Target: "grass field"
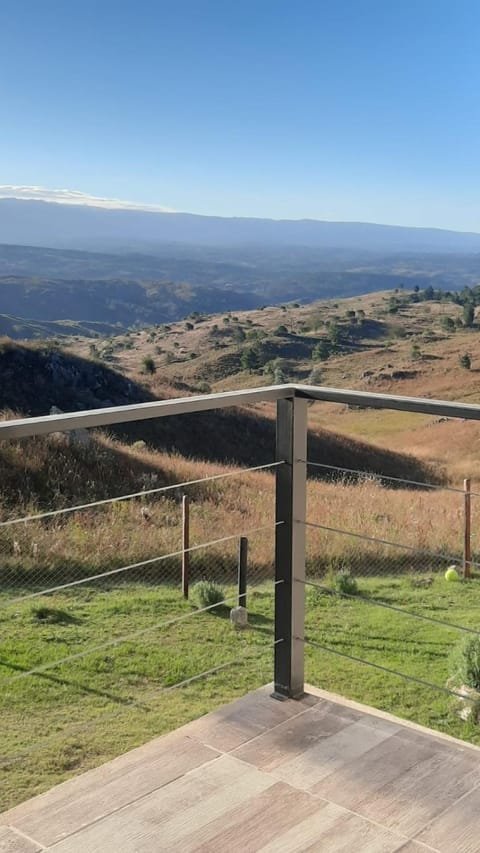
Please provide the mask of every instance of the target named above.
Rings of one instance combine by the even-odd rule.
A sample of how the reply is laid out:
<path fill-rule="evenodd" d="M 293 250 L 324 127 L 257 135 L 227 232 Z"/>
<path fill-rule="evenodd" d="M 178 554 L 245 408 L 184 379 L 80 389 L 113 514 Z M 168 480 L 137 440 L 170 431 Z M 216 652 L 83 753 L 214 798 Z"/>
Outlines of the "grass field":
<path fill-rule="evenodd" d="M 1 761 L 0 809 L 5 808 L 192 719 L 271 680 L 273 649 L 273 584 L 264 583 L 249 589 L 249 629 L 237 633 L 230 625 L 227 606 L 218 613 L 197 613 L 193 605 L 183 601 L 178 587 L 129 585 L 106 589 L 82 588 L 3 608 L 0 648 L 1 710 L 0 755 L 14 761 Z M 312 588 L 307 589 L 306 637 L 323 645 L 444 686 L 448 675 L 448 652 L 460 636 L 459 630 L 420 620 L 377 606 L 381 601 L 466 626 L 477 627 L 480 580 L 449 585 L 439 575 L 428 588 L 417 586 L 414 577 L 360 578 L 360 592 L 369 602 L 346 599 Z M 306 646 L 306 679 L 313 684 L 480 744 L 478 729 L 457 719 L 449 696 L 343 658 L 319 648 Z M 225 664 L 232 665 L 180 687 L 172 686 Z M 53 669 L 47 666 L 55 661 L 78 653 L 79 657 Z M 145 630 L 144 634 L 112 645 L 116 639 Z M 188 618 L 158 628 L 153 626 L 189 614 Z M 42 672 L 24 678 L 27 669 L 44 667 Z M 233 604 L 234 587 L 226 587 L 225 592 Z"/>
<path fill-rule="evenodd" d="M 100 435 L 88 453 L 42 439 L 3 448 L 2 519 L 153 487 L 230 474 L 186 489 L 191 499 L 191 543 L 196 544 L 266 526 L 266 532 L 249 536 L 250 577 L 256 584 L 249 591 L 250 628 L 239 634 L 230 626 L 227 607 L 217 613 L 196 614 L 171 581 L 179 576 L 179 559 L 119 575 L 109 587 L 92 583 L 0 609 L 0 810 L 184 723 L 273 679 L 273 558 L 274 476 L 271 472 L 241 473 L 237 466 L 198 459 L 194 433 L 191 449 L 185 456 Z M 480 726 L 460 722 L 450 696 L 334 654 L 339 651 L 444 687 L 448 676 L 448 656 L 461 631 L 377 606 L 381 602 L 468 627 L 477 628 L 480 580 L 448 585 L 442 576 L 451 559 L 462 555 L 463 495 L 451 490 L 387 488 L 374 476 L 362 480 L 308 481 L 308 520 L 316 524 L 400 544 L 403 548 L 311 527 L 306 531 L 309 576 L 323 584 L 341 567 L 357 575 L 363 601 L 342 598 L 308 587 L 306 637 L 328 649 L 306 645 L 306 678 L 312 684 L 480 744 Z M 173 491 L 60 517 L 0 528 L 1 599 L 175 552 L 181 547 L 181 501 Z M 386 324 L 384 339 L 365 340 L 358 351 L 335 355 L 319 365 L 322 384 L 373 391 L 477 401 L 480 334 L 463 328 L 448 336 L 440 328 L 441 311 L 456 312 L 452 305 L 412 305 L 394 320 L 388 313 L 388 293 L 343 302 L 339 312 L 352 307 Z M 374 442 L 373 459 L 385 450 L 412 454 L 458 488 L 464 476 L 480 481 L 480 426 L 475 423 L 317 403 L 309 409 L 310 427 Z M 181 379 L 195 387 L 207 375 L 212 390 L 260 385 L 270 381 L 261 371 L 220 374 L 215 363 L 227 355 L 238 356 L 237 342 L 211 333 L 217 322 L 224 332 L 221 315 L 187 330 L 184 323 L 123 336 L 113 364 L 133 380 L 147 384 L 155 396 L 176 396 L 190 386 L 167 384 Z M 247 335 L 255 328 L 285 343 L 274 327 L 283 322 L 302 340 L 316 334 L 300 324 L 311 320 L 312 306 L 249 312 L 239 318 Z M 237 540 L 192 557 L 194 577 L 206 576 L 222 584 L 233 604 Z M 305 380 L 313 364 L 309 356 L 291 363 L 285 355 L 285 369 L 290 378 Z M 480 498 L 472 499 L 473 560 L 479 561 Z M 227 423 L 224 435 L 255 449 L 258 433 L 233 435 Z M 153 355 L 158 373 L 148 377 L 141 372 L 143 356 Z M 325 322 L 336 315 L 335 303 L 318 306 Z M 473 370 L 462 370 L 458 357 L 467 350 L 472 356 Z M 87 357 L 91 342 L 79 341 L 76 350 Z M 411 372 L 412 378 L 392 379 L 397 370 Z M 421 356 L 412 358 L 412 342 L 419 341 Z M 393 325 L 402 324 L 404 336 L 395 336 Z M 273 406 L 258 408 L 272 419 Z M 54 661 L 75 656 L 57 667 Z"/>

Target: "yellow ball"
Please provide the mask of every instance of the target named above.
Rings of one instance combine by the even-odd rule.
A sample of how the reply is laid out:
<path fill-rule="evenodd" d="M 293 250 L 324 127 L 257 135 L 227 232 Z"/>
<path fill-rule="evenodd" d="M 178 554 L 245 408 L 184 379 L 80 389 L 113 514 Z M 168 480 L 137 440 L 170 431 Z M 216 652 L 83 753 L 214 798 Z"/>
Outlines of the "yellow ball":
<path fill-rule="evenodd" d="M 455 568 L 453 566 L 449 567 L 445 573 L 445 580 L 450 582 L 453 581 L 457 581 L 460 579 L 458 573 Z"/>

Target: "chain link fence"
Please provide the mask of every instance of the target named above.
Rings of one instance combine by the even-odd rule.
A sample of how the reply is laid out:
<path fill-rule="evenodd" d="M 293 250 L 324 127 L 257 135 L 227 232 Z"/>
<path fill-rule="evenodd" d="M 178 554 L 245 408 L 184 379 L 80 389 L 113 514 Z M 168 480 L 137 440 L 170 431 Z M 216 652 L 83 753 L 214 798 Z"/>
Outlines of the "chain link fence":
<path fill-rule="evenodd" d="M 7 473 L 17 464 L 16 478 L 6 479 L 0 514 L 0 772 L 6 784 L 0 786 L 0 810 L 79 770 L 84 770 L 249 691 L 271 679 L 273 660 L 275 501 L 275 463 L 247 469 L 177 463 L 182 479 L 171 483 L 171 475 L 141 470 L 142 450 L 121 475 L 110 476 L 103 452 L 111 459 L 109 441 L 95 450 L 74 448 L 72 459 L 54 437 L 9 443 Z M 239 632 L 230 622 L 230 610 L 238 604 L 240 538 L 247 539 L 246 582 L 247 628 Z M 181 580 L 187 558 L 189 571 L 188 600 Z M 189 506 L 187 539 L 184 515 L 185 496 Z M 87 465 L 91 479 L 84 483 L 79 475 Z M 116 488 L 116 495 L 106 491 L 106 477 Z M 22 494 L 15 493 L 12 482 L 24 484 Z M 53 461 L 50 457 L 57 447 L 61 451 Z"/>
<path fill-rule="evenodd" d="M 480 496 L 466 481 L 465 489 L 378 475 L 310 462 L 311 470 L 321 468 L 326 480 L 308 484 L 308 506 L 306 528 L 306 611 L 305 646 L 307 679 L 320 686 L 478 743 L 480 738 L 474 725 L 478 711 L 478 694 L 462 683 L 456 671 L 455 651 L 469 639 L 480 649 L 477 583 L 480 576 L 480 553 L 477 546 Z"/>

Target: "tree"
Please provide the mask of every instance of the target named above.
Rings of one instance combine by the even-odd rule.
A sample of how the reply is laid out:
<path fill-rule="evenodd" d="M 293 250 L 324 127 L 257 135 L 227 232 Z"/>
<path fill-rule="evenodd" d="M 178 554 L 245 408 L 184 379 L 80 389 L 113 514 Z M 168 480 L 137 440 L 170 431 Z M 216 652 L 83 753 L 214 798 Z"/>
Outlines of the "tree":
<path fill-rule="evenodd" d="M 472 327 L 474 322 L 475 312 L 474 304 L 471 302 L 466 302 L 463 308 L 463 319 L 464 325 L 468 327 Z"/>
<path fill-rule="evenodd" d="M 246 338 L 246 336 L 245 331 L 239 326 L 238 326 L 233 330 L 232 337 L 234 341 L 234 342 L 239 344 L 244 342 Z"/>
<path fill-rule="evenodd" d="M 418 294 L 420 289 L 419 285 L 417 284 L 413 287 L 414 293 Z"/>
<path fill-rule="evenodd" d="M 334 346 L 340 345 L 341 339 L 341 331 L 339 326 L 334 322 L 330 324 L 328 332 L 328 336 L 330 343 Z"/>
<path fill-rule="evenodd" d="M 442 329 L 448 332 L 455 331 L 456 325 L 455 327 L 455 322 L 453 318 L 448 316 L 445 316 L 441 318 L 440 324 Z"/>
<path fill-rule="evenodd" d="M 314 347 L 312 353 L 312 358 L 314 361 L 319 360 L 326 360 L 329 358 L 331 349 L 329 343 L 325 339 L 321 339 Z"/>
<path fill-rule="evenodd" d="M 147 374 L 152 375 L 156 373 L 156 366 L 154 361 L 151 356 L 146 356 L 143 360 L 142 364 L 143 366 L 143 372 Z"/>
<path fill-rule="evenodd" d="M 274 331 L 273 335 L 284 337 L 289 335 L 288 328 L 284 325 L 279 325 Z"/>
<path fill-rule="evenodd" d="M 424 299 L 427 300 L 433 300 L 435 295 L 434 288 L 430 285 L 425 289 L 424 294 Z"/>
<path fill-rule="evenodd" d="M 193 330 L 194 326 L 192 322 L 187 321 L 185 324 L 185 329 L 188 330 Z"/>
<path fill-rule="evenodd" d="M 471 359 L 469 353 L 465 353 L 459 358 L 460 366 L 465 369 L 470 370 L 471 368 Z"/>
<path fill-rule="evenodd" d="M 241 357 L 241 368 L 250 372 L 258 368 L 259 364 L 258 356 L 256 350 L 252 347 L 248 347 L 250 348 L 245 349 Z"/>

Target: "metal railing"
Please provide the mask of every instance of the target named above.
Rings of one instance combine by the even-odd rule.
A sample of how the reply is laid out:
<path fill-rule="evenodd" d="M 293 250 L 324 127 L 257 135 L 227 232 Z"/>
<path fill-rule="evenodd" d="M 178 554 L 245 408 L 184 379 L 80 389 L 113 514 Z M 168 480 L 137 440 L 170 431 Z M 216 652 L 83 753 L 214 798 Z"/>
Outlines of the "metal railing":
<path fill-rule="evenodd" d="M 285 385 L 67 414 L 4 421 L 0 423 L 0 442 L 83 429 L 99 428 L 139 421 L 267 402 L 277 404 L 275 458 L 263 465 L 131 492 L 114 497 L 82 502 L 67 507 L 23 513 L 0 521 L 0 531 L 22 529 L 27 525 L 59 521 L 66 516 L 121 503 L 166 495 L 173 490 L 267 470 L 275 474 L 274 517 L 266 525 L 246 526 L 191 545 L 191 553 L 211 548 L 222 549 L 232 542 L 236 550 L 240 538 L 270 531 L 276 537 L 272 562 L 274 587 L 273 674 L 274 696 L 280 699 L 300 697 L 304 691 L 305 646 L 309 645 L 390 672 L 377 661 L 368 661 L 305 634 L 306 588 L 311 588 L 393 610 L 415 619 L 429 618 L 403 607 L 360 594 L 336 593 L 310 568 L 307 543 L 308 531 L 316 529 L 327 535 L 345 536 L 387 548 L 396 548 L 429 556 L 440 564 L 461 562 L 459 554 L 434 551 L 360 530 L 353 530 L 307 517 L 307 472 L 309 467 L 327 469 L 345 478 L 369 476 L 365 472 L 318 462 L 307 455 L 307 430 L 308 406 L 312 401 L 337 403 L 454 418 L 480 420 L 480 406 L 449 402 L 299 385 Z M 2 601 L 4 607 L 103 580 L 117 578 L 179 559 L 186 549 L 177 548 L 145 559 L 118 563 L 104 570 L 71 577 L 58 584 L 54 576 L 37 576 L 35 585 L 13 593 Z M 178 623 L 193 616 L 183 613 L 170 619 L 153 620 L 146 626 L 109 639 L 100 645 L 30 667 L 3 679 L 2 685 L 62 666 L 66 661 L 76 659 Z M 379 474 L 378 483 L 393 481 L 426 489 L 446 489 L 435 484 Z M 480 633 L 474 628 L 431 617 L 439 624 L 471 633 Z M 221 604 L 234 605 L 236 597 L 232 592 Z M 430 683 L 408 673 L 405 677 L 422 684 Z M 4 572 L 1 578 L 3 588 L 8 587 L 8 578 Z M 457 694 L 444 686 L 430 685 L 447 692 Z M 189 683 L 192 678 L 180 679 L 179 684 Z M 453 496 L 461 490 L 450 489 Z M 480 566 L 473 558 L 471 566 Z"/>

